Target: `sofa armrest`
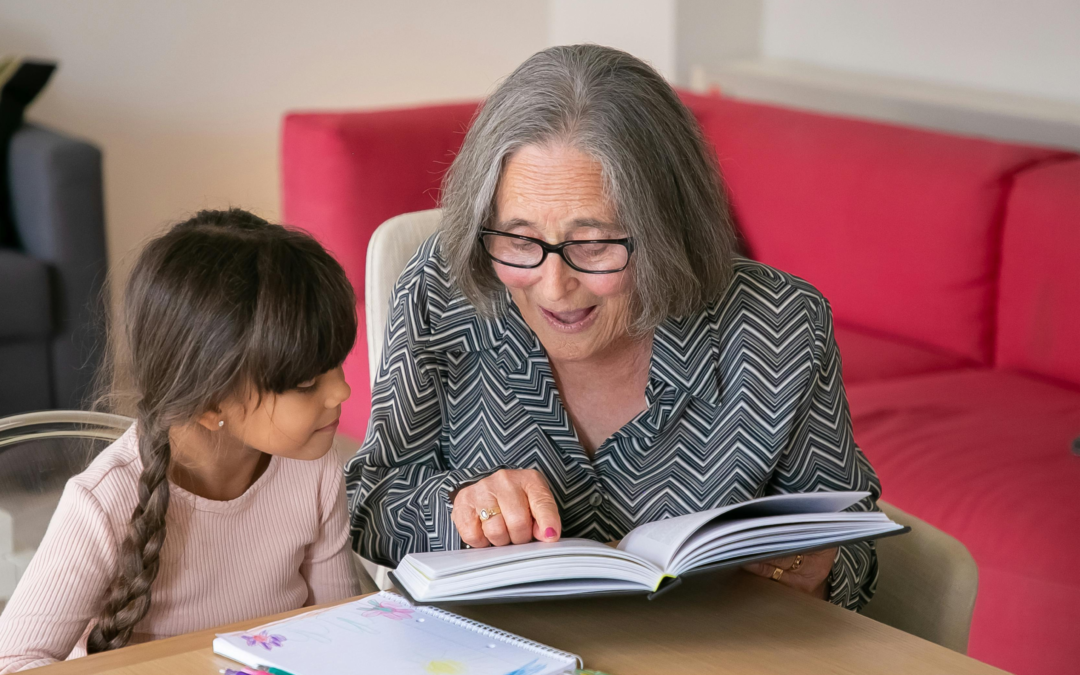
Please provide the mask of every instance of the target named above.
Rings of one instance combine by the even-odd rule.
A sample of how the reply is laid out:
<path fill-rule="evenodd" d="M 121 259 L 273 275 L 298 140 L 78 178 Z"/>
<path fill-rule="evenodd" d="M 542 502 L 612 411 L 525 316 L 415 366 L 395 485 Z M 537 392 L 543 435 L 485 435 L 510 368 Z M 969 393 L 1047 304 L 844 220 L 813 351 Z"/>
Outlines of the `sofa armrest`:
<path fill-rule="evenodd" d="M 101 151 L 91 144 L 34 125 L 23 125 L 12 138 L 8 159 L 12 207 L 16 229 L 25 253 L 48 264 L 50 268 L 54 333 L 51 346 L 53 405 L 63 408 L 78 408 L 85 399 L 102 351 L 100 293 L 106 274 L 106 246 L 105 242 Z"/>

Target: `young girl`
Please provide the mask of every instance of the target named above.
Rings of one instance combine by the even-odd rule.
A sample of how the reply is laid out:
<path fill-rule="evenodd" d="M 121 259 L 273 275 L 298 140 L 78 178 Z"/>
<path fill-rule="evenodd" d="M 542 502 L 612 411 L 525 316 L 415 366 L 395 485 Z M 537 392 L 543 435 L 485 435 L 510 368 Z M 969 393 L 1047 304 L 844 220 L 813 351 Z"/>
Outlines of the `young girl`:
<path fill-rule="evenodd" d="M 346 597 L 359 593 L 348 548 L 342 469 L 331 447 L 343 401 L 351 394 L 339 367 L 354 343 L 357 326 L 354 293 L 340 265 L 313 239 L 239 211 L 204 211 L 150 243 L 140 256 L 126 289 L 123 325 L 137 422 L 68 484 L 41 545 L 0 620 L 0 674 L 65 659 Z"/>

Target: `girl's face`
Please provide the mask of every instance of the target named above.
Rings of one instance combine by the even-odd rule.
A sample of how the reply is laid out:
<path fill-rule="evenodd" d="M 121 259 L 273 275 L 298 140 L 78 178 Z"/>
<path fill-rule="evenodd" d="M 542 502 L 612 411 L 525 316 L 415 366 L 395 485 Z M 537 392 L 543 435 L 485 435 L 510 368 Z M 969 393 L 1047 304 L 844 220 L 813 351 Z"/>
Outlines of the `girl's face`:
<path fill-rule="evenodd" d="M 314 460 L 324 456 L 331 449 L 341 411 L 341 405 L 352 393 L 344 378 L 342 368 L 338 367 L 300 385 L 297 389 L 277 394 L 270 393 L 260 396 L 254 391 L 242 400 L 232 400 L 221 406 L 221 410 L 202 424 L 215 433 L 226 433 L 245 446 L 270 454 L 293 459 Z M 225 421 L 224 425 L 218 426 L 219 421 Z"/>
<path fill-rule="evenodd" d="M 601 166 L 591 157 L 574 148 L 564 145 L 524 146 L 512 155 L 506 164 L 496 196 L 495 230 L 544 240 L 552 245 L 571 240 L 616 239 L 627 236 L 615 221 L 614 210 L 605 195 Z M 551 358 L 560 361 L 583 360 L 600 354 L 627 335 L 631 284 L 629 271 L 606 274 L 587 274 L 573 270 L 557 255 L 549 254 L 541 266 L 531 269 L 520 269 L 493 262 L 496 275 L 508 289 L 515 303 Z"/>

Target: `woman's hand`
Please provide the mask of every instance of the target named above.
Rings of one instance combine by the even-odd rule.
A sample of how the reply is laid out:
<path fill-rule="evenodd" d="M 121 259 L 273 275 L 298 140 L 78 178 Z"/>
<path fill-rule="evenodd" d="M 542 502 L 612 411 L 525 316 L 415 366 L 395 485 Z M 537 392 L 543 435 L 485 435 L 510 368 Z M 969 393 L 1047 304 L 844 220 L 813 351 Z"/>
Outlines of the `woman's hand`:
<path fill-rule="evenodd" d="M 818 552 L 775 559 L 744 565 L 743 569 L 757 575 L 776 580 L 785 585 L 818 598 L 825 599 L 827 595 L 826 583 L 834 562 L 838 549 L 832 548 Z"/>
<path fill-rule="evenodd" d="M 457 492 L 453 502 L 452 519 L 463 541 L 474 548 L 525 543 L 535 540 L 544 541 L 558 541 L 561 530 L 561 521 L 556 503 L 544 477 L 540 472 L 530 469 L 503 469 Z M 481 522 L 480 511 L 497 509 L 498 513 Z"/>

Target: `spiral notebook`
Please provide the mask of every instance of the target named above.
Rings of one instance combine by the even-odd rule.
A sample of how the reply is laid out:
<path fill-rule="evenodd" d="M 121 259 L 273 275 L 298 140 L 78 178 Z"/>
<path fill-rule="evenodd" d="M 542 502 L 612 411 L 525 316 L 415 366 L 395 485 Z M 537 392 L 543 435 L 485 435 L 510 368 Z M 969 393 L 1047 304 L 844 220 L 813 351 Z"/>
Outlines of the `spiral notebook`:
<path fill-rule="evenodd" d="M 245 631 L 218 635 L 213 644 L 214 653 L 253 668 L 274 668 L 296 675 L 324 675 L 332 673 L 483 675 L 560 675 L 572 672 L 582 664 L 579 657 L 433 607 L 414 605 L 399 595 L 382 592 L 335 607 L 314 611 Z"/>

